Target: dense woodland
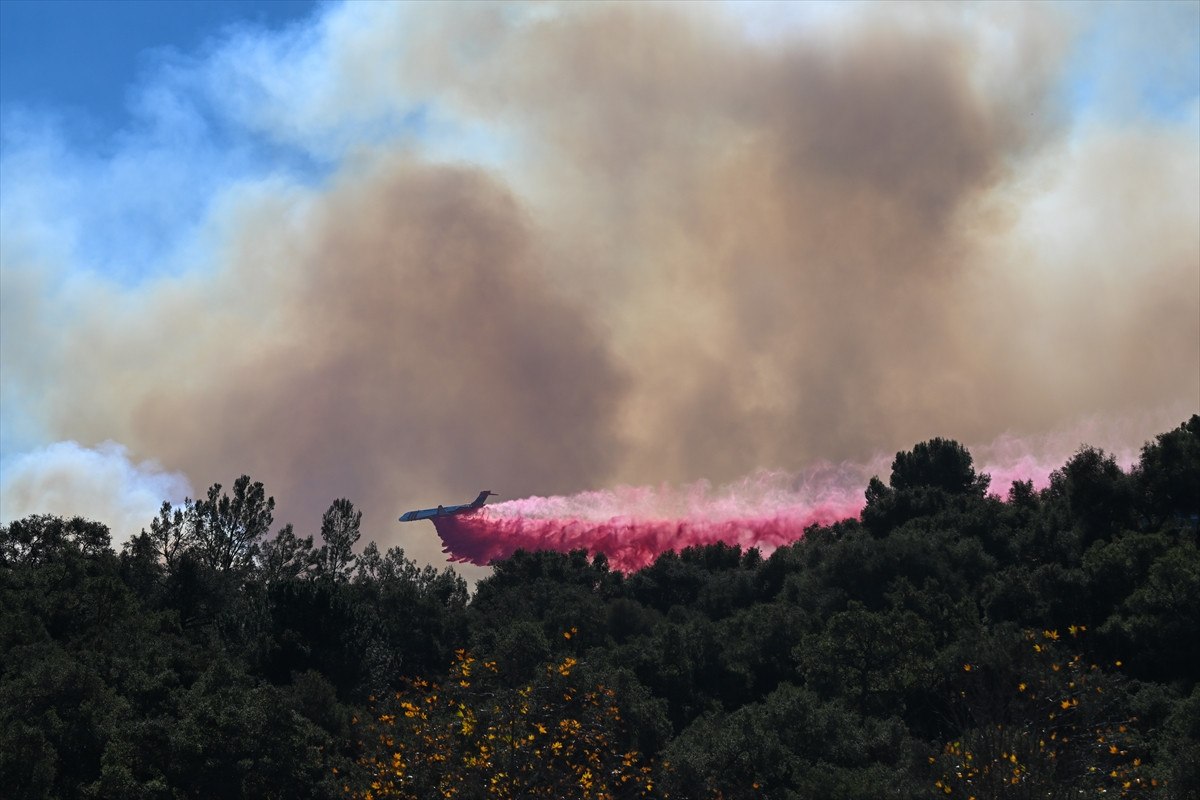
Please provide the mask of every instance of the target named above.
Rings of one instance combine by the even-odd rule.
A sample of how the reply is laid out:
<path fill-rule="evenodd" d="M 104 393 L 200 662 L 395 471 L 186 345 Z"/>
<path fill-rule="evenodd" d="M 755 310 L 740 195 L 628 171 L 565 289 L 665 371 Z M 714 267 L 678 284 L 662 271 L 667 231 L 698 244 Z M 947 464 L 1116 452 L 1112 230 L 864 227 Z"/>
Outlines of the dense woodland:
<path fill-rule="evenodd" d="M 889 481 L 871 480 L 861 518 L 807 530 L 800 541 L 769 556 L 719 545 L 666 554 L 638 574 L 622 575 L 583 553 L 517 553 L 470 592 L 461 577 L 359 542 L 361 517 L 348 500 L 334 501 L 313 538 L 273 524 L 274 502 L 248 477 L 162 513 L 117 553 L 104 526 L 80 518 L 28 517 L 0 530 L 0 786 L 11 798 L 486 798 L 953 798 L 1200 797 L 1200 415 L 1145 445 L 1138 466 L 1126 473 L 1104 452 L 1084 447 L 1038 492 L 1029 483 L 990 488 L 960 444 L 938 438 L 896 455 Z"/>

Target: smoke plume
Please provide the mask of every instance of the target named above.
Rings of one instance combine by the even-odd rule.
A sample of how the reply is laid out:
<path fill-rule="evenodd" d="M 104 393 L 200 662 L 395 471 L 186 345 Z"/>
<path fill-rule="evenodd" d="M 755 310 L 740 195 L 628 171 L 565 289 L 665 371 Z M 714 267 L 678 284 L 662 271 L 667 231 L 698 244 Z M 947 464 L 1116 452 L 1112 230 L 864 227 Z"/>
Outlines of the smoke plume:
<path fill-rule="evenodd" d="M 164 500 L 179 503 L 193 492 L 184 475 L 166 472 L 155 462 L 133 462 L 124 447 L 107 441 L 94 448 L 84 448 L 74 442 L 60 442 L 22 455 L 6 465 L 0 483 L 0 497 L 3 509 L 0 515 L 0 525 L 30 514 L 52 514 L 66 517 L 83 516 L 102 523 L 116 533 L 113 543 L 118 549 L 130 535 L 147 526 Z"/>
<path fill-rule="evenodd" d="M 40 226 L 4 226 L 4 381 L 50 438 L 92 443 L 111 439 L 202 486 L 249 473 L 279 499 L 279 516 L 311 531 L 332 498 L 347 496 L 364 510 L 368 537 L 401 544 L 419 558 L 439 558 L 433 537 L 393 524 L 399 512 L 495 486 L 509 496 L 564 495 L 614 485 L 727 485 L 765 468 L 797 475 L 819 461 L 861 463 L 936 435 L 983 443 L 1011 430 L 1044 437 L 1082 415 L 1155 417 L 1124 443 L 1129 447 L 1175 425 L 1200 403 L 1200 163 L 1193 121 L 1112 126 L 1073 124 L 1062 106 L 1062 75 L 1076 31 L 1050 6 L 875 6 L 753 33 L 723 6 L 612 4 L 541 6 L 330 5 L 305 33 L 277 43 L 232 39 L 181 86 L 211 93 L 223 123 L 332 166 L 318 180 L 281 173 L 233 183 L 206 208 L 184 267 L 124 286 L 85 269 L 58 283 L 47 278 L 68 255 L 40 243 Z M 722 489 L 680 514 L 659 516 L 624 565 L 639 563 L 682 525 L 689 535 L 771 543 L 811 522 L 854 513 L 864 482 L 837 479 L 725 515 Z M 604 514 L 555 510 L 565 527 L 530 529 L 544 512 L 500 505 L 479 519 L 517 539 L 564 543 Z M 455 553 L 484 536 L 458 520 L 441 531 Z M 612 517 L 630 517 L 628 492 L 613 492 Z M 384 135 L 400 119 L 423 135 Z M 5 195 L 24 176 L 9 159 Z"/>

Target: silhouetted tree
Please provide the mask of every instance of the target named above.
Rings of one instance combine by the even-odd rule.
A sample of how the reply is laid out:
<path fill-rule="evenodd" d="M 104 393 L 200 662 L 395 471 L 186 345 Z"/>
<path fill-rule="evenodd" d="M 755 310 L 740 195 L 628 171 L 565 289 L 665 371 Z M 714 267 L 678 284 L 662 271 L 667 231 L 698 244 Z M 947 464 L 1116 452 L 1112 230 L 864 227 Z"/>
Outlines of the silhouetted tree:
<path fill-rule="evenodd" d="M 361 512 L 355 510 L 353 504 L 348 500 L 343 498 L 335 500 L 323 515 L 320 535 L 324 543 L 314 554 L 318 577 L 337 582 L 348 582 L 352 575 L 354 560 L 353 547 L 360 537 Z"/>
<path fill-rule="evenodd" d="M 168 571 L 172 571 L 184 549 L 188 546 L 194 528 L 197 523 L 196 512 L 193 501 L 188 497 L 183 508 L 173 509 L 169 501 L 163 501 L 158 517 L 151 521 L 148 539 L 157 557 L 165 566 Z"/>
<path fill-rule="evenodd" d="M 1112 456 L 1097 448 L 1083 447 L 1060 469 L 1052 472 L 1049 490 L 1050 496 L 1065 504 L 1071 520 L 1082 536 L 1082 545 L 1085 549 L 1092 541 L 1101 538 L 1109 538 L 1117 531 L 1133 524 L 1135 489 L 1132 479 L 1121 470 Z"/>
<path fill-rule="evenodd" d="M 195 502 L 196 523 L 190 535 L 199 558 L 210 568 L 218 572 L 241 571 L 251 566 L 258 551 L 259 543 L 269 530 L 273 517 L 275 502 L 273 497 L 267 497 L 262 482 L 251 483 L 249 476 L 243 475 L 235 481 L 232 497 L 221 492 L 222 486 L 216 483 L 208 490 L 207 498 Z"/>
<path fill-rule="evenodd" d="M 295 580 L 308 575 L 314 568 L 315 555 L 313 551 L 313 541 L 311 536 L 301 538 L 296 536 L 292 524 L 287 524 L 272 539 L 263 541 L 259 548 L 260 574 L 262 579 L 268 586 L 284 581 Z"/>
<path fill-rule="evenodd" d="M 936 438 L 916 445 L 912 451 L 898 452 L 893 462 L 890 481 L 891 488 L 900 491 L 922 487 L 936 488 L 951 494 L 970 494 L 981 496 L 986 492 L 991 477 L 985 475 L 977 475 L 972 465 L 973 459 L 965 447 L 952 440 Z"/>
<path fill-rule="evenodd" d="M 935 438 L 918 444 L 910 451 L 899 451 L 893 461 L 889 485 L 885 486 L 877 477 L 872 477 L 865 492 L 866 504 L 862 513 L 863 524 L 876 536 L 881 536 L 916 517 L 931 515 L 958 501 L 984 498 L 991 476 L 975 474 L 970 453 L 960 444 L 952 440 Z"/>
<path fill-rule="evenodd" d="M 1193 415 L 1188 421 L 1172 431 L 1158 435 L 1154 441 L 1144 446 L 1136 475 L 1142 508 L 1159 523 L 1171 516 L 1183 517 L 1195 526 L 1195 516 L 1200 515 L 1200 415 Z"/>

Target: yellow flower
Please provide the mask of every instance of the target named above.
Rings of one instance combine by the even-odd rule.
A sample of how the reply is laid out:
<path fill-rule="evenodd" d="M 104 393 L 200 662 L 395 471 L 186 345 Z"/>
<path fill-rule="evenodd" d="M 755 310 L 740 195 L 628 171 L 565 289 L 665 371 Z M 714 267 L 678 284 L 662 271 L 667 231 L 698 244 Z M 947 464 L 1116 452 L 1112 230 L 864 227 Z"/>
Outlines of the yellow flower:
<path fill-rule="evenodd" d="M 1021 682 L 1018 686 L 1018 691 L 1023 692 L 1027 689 L 1027 684 L 1023 682 Z"/>

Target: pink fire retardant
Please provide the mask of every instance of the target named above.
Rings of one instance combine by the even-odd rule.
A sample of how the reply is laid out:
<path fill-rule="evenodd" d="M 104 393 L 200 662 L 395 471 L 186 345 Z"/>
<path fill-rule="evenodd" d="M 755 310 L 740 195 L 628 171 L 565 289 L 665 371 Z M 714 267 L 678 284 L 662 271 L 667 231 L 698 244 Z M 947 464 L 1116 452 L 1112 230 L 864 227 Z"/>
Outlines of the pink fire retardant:
<path fill-rule="evenodd" d="M 629 572 L 648 565 L 663 552 L 719 542 L 759 548 L 765 555 L 801 537 L 806 527 L 858 516 L 863 504 L 863 488 L 869 475 L 863 467 L 852 465 L 821 465 L 802 474 L 762 472 L 714 491 L 706 481 L 677 488 L 624 487 L 605 491 L 586 492 L 568 497 L 533 497 L 491 505 L 473 514 L 438 518 L 433 521 L 451 559 L 482 565 L 510 556 L 517 549 L 567 551 L 583 549 L 592 555 L 604 553 L 613 569 Z"/>
<path fill-rule="evenodd" d="M 582 549 L 593 555 L 604 553 L 613 569 L 628 572 L 645 567 L 666 551 L 720 542 L 760 550 L 765 557 L 779 547 L 799 540 L 810 525 L 825 525 L 859 515 L 864 505 L 864 490 L 871 475 L 888 476 L 890 459 L 880 456 L 865 464 L 820 464 L 800 474 L 762 471 L 732 484 L 715 489 L 705 480 L 682 487 L 626 487 L 554 497 L 531 497 L 488 506 L 475 513 L 433 519 L 447 554 L 455 561 L 484 565 L 512 555 L 517 549 L 567 551 Z M 1048 486 L 1051 471 L 1064 463 L 1074 449 L 1063 443 L 1004 436 L 981 448 L 984 463 L 977 469 L 992 476 L 990 491 L 1003 499 L 1014 480 L 1031 480 L 1036 490 Z M 1115 453 L 1122 466 L 1129 467 L 1136 461 L 1136 451 L 1131 448 Z"/>

